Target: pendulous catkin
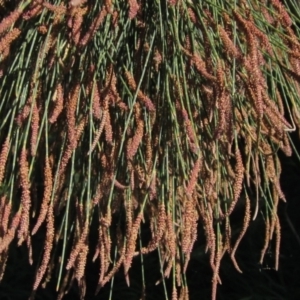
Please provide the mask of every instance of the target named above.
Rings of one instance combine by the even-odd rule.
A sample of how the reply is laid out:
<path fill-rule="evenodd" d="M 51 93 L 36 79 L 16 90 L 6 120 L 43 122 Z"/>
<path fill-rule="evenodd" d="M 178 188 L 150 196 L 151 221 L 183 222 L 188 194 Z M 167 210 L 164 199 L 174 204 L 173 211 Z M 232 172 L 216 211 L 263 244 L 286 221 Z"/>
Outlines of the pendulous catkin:
<path fill-rule="evenodd" d="M 2 21 L 0 23 L 0 36 L 10 28 L 18 19 L 21 15 L 22 14 L 22 10 L 19 8 L 16 9 L 10 13 L 10 15 L 2 19 Z"/>
<path fill-rule="evenodd" d="M 9 154 L 10 142 L 10 136 L 8 135 L 5 140 L 2 146 L 0 156 L 0 187 L 1 185 L 2 184 L 5 172 L 5 168 L 7 160 Z"/>
<path fill-rule="evenodd" d="M 21 217 L 20 224 L 18 232 L 18 240 L 19 238 L 18 244 L 20 245 L 27 239 L 29 232 L 29 223 L 30 217 L 31 199 L 30 190 L 29 171 L 29 167 L 27 157 L 27 151 L 25 147 L 23 147 L 21 151 L 19 162 L 20 170 L 20 184 L 22 189 L 21 200 L 21 204 L 22 208 L 21 213 Z"/>

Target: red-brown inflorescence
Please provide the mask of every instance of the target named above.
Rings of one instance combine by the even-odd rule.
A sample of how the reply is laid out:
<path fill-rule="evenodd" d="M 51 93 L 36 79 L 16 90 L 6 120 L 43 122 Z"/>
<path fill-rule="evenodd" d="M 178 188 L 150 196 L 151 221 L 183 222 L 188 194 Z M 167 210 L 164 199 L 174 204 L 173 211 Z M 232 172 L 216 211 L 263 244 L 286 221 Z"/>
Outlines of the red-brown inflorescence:
<path fill-rule="evenodd" d="M 46 218 L 48 212 L 48 208 L 51 197 L 53 185 L 53 181 L 52 172 L 50 164 L 49 159 L 47 156 L 45 160 L 44 175 L 44 191 L 43 198 L 41 203 L 40 212 L 38 218 L 34 227 L 32 231 L 32 235 L 34 235 L 38 230 Z"/>
<path fill-rule="evenodd" d="M 188 184 L 186 188 L 186 192 L 188 196 L 191 196 L 193 193 L 197 183 L 199 173 L 201 168 L 202 162 L 203 157 L 199 157 L 194 164 L 194 165 L 191 172 L 190 178 Z"/>
<path fill-rule="evenodd" d="M 109 110 L 108 110 L 105 123 L 104 127 L 105 135 L 105 139 L 108 144 L 111 145 L 113 144 L 113 131 L 111 121 Z"/>
<path fill-rule="evenodd" d="M 246 193 L 246 198 L 245 213 L 242 230 L 239 235 L 234 245 L 230 254 L 231 256 L 231 260 L 232 260 L 235 267 L 241 274 L 242 272 L 237 263 L 235 258 L 235 254 L 240 242 L 242 242 L 241 241 L 247 230 L 250 222 L 251 215 L 250 204 L 250 200 L 248 195 Z"/>
<path fill-rule="evenodd" d="M 93 116 L 98 120 L 100 120 L 102 116 L 101 101 L 99 89 L 97 84 L 95 82 L 94 87 L 94 92 L 92 101 L 93 101 L 92 105 L 93 111 Z"/>
<path fill-rule="evenodd" d="M 50 3 L 46 1 L 43 1 L 42 5 L 50 11 L 54 13 L 56 15 L 64 15 L 67 11 L 67 9 L 65 5 L 64 4 L 60 4 L 56 5 Z"/>
<path fill-rule="evenodd" d="M 135 155 L 142 140 L 144 132 L 144 122 L 142 118 L 141 112 L 141 108 L 139 104 L 137 102 L 135 105 L 134 112 L 136 124 L 137 127 L 136 128 L 135 133 L 131 141 L 130 140 L 127 147 L 127 151 L 126 155 L 128 160 L 132 160 Z"/>
<path fill-rule="evenodd" d="M 10 31 L 0 39 L 0 55 L 4 53 L 7 49 L 9 49 L 12 42 L 18 38 L 21 33 L 20 29 L 16 28 L 14 28 L 14 29 Z"/>
<path fill-rule="evenodd" d="M 47 223 L 46 236 L 43 256 L 42 261 L 36 275 L 35 281 L 33 287 L 34 292 L 39 286 L 42 279 L 49 265 L 50 257 L 53 246 L 54 236 L 55 231 L 54 222 L 54 217 L 53 206 L 54 205 L 50 204 L 48 209 L 47 218 Z"/>
<path fill-rule="evenodd" d="M 10 136 L 8 135 L 5 140 L 2 146 L 0 154 L 0 187 L 1 185 L 4 177 L 6 164 L 9 153 L 10 145 Z"/>
<path fill-rule="evenodd" d="M 11 213 L 12 205 L 12 204 L 9 200 L 7 204 L 7 198 L 8 197 L 5 196 L 1 197 L 1 205 L 0 207 L 2 211 L 1 210 L 0 219 L 0 237 L 3 237 L 7 232 L 9 222 Z"/>
<path fill-rule="evenodd" d="M 66 268 L 67 270 L 72 268 L 73 267 L 74 267 L 75 262 L 80 252 L 84 246 L 85 245 L 88 234 L 89 223 L 87 219 L 84 224 L 83 230 L 77 242 L 73 248 L 71 252 L 69 260 L 66 266 Z"/>
<path fill-rule="evenodd" d="M 93 152 L 97 145 L 97 143 L 98 143 L 104 128 L 105 127 L 106 119 L 107 118 L 109 113 L 108 109 L 105 109 L 103 112 L 102 117 L 99 128 L 98 129 L 96 132 L 94 139 L 91 146 L 90 147 L 88 154 L 89 155 Z"/>
<path fill-rule="evenodd" d="M 129 238 L 127 242 L 126 249 L 124 264 L 124 272 L 126 277 L 128 276 L 128 272 L 132 262 L 132 260 L 134 256 L 136 244 L 136 242 L 140 226 L 143 216 L 143 212 L 140 212 L 137 216 L 135 220 L 132 225 L 132 229 L 131 227 L 130 232 Z"/>
<path fill-rule="evenodd" d="M 10 13 L 10 15 L 2 19 L 2 21 L 0 23 L 0 36 L 8 30 L 18 19 L 21 16 L 22 12 L 22 11 L 19 7 Z"/>
<path fill-rule="evenodd" d="M 220 37 L 223 43 L 227 54 L 232 57 L 237 59 L 241 58 L 241 52 L 233 42 L 224 28 L 220 25 L 217 26 L 217 27 L 219 31 Z"/>
<path fill-rule="evenodd" d="M 140 102 L 147 107 L 147 108 L 150 112 L 154 112 L 155 111 L 155 107 L 153 103 L 150 98 L 145 95 L 140 89 L 137 93 L 137 97 Z M 125 71 L 125 76 L 130 89 L 135 92 L 136 92 L 137 88 L 137 85 L 133 75 L 128 71 Z"/>
<path fill-rule="evenodd" d="M 72 38 L 75 45 L 78 45 L 80 40 L 81 34 L 81 29 L 83 21 L 84 15 L 86 14 L 87 10 L 88 9 L 82 9 L 78 8 L 80 9 L 73 9 L 74 13 L 73 16 L 71 32 L 72 30 Z"/>
<path fill-rule="evenodd" d="M 22 205 L 20 225 L 18 233 L 18 240 L 19 238 L 18 244 L 20 245 L 27 239 L 29 232 L 30 209 L 31 207 L 30 185 L 29 174 L 29 169 L 27 157 L 27 151 L 25 147 L 23 147 L 21 151 L 20 158 L 19 157 L 20 175 L 20 184 L 22 189 L 21 200 L 21 205 Z"/>
<path fill-rule="evenodd" d="M 95 18 L 90 26 L 90 27 L 86 34 L 84 35 L 79 44 L 82 47 L 86 46 L 86 45 L 93 37 L 103 22 L 107 14 L 107 11 L 105 7 L 103 6 L 97 17 Z"/>
<path fill-rule="evenodd" d="M 22 209 L 19 209 L 12 219 L 11 223 L 8 230 L 7 231 L 1 240 L 0 247 L 0 254 L 4 251 L 6 251 L 10 245 L 15 236 L 15 234 L 19 226 L 21 221 L 21 217 Z"/>
<path fill-rule="evenodd" d="M 83 4 L 87 2 L 87 0 L 70 0 L 69 3 L 71 7 L 79 7 L 83 5 Z"/>
<path fill-rule="evenodd" d="M 234 194 L 234 198 L 232 203 L 228 211 L 229 214 L 233 211 L 234 207 L 238 200 L 239 200 L 242 189 L 243 182 L 244 176 L 244 167 L 242 159 L 241 153 L 238 147 L 236 147 L 235 154 L 236 161 L 235 170 L 235 177 L 233 189 Z"/>
<path fill-rule="evenodd" d="M 78 103 L 80 92 L 80 85 L 81 84 L 77 83 L 76 84 L 69 96 L 68 103 L 66 107 L 67 120 L 68 130 L 68 140 L 70 144 L 74 145 L 76 142 L 75 142 L 76 114 L 77 103 Z"/>
<path fill-rule="evenodd" d="M 136 16 L 140 8 L 139 3 L 138 5 L 137 0 L 128 0 L 129 8 L 129 19 L 134 19 Z"/>
<path fill-rule="evenodd" d="M 37 16 L 42 13 L 43 9 L 43 0 L 33 0 L 29 7 L 29 9 L 25 11 L 22 15 L 22 17 L 24 20 L 28 20 Z"/>
<path fill-rule="evenodd" d="M 58 83 L 55 93 L 53 97 L 53 101 L 55 102 L 55 105 L 49 120 L 50 123 L 55 123 L 62 112 L 64 107 L 64 92 L 61 83 Z"/>
<path fill-rule="evenodd" d="M 285 8 L 283 4 L 279 1 L 281 0 L 271 0 L 271 4 L 275 7 L 278 12 L 279 19 L 282 23 L 284 26 L 289 27 L 293 24 L 292 20 Z"/>
<path fill-rule="evenodd" d="M 31 128 L 31 139 L 30 143 L 31 149 L 31 156 L 35 156 L 36 154 L 37 142 L 39 127 L 40 124 L 39 123 L 40 119 L 38 106 L 36 101 L 34 101 L 32 109 Z"/>

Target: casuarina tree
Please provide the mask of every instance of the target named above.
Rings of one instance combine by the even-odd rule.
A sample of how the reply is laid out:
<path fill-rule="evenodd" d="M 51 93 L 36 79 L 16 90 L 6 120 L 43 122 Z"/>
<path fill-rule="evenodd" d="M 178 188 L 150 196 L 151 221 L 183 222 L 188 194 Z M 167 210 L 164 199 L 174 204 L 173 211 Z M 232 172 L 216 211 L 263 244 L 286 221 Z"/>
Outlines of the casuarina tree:
<path fill-rule="evenodd" d="M 219 270 L 223 255 L 228 253 L 237 271 L 241 272 L 235 253 L 251 221 L 263 213 L 265 224 L 265 239 L 260 258 L 261 263 L 269 246 L 273 246 L 275 270 L 279 264 L 281 228 L 278 216 L 278 203 L 286 200 L 280 184 L 281 165 L 278 156 L 279 151 L 290 157 L 293 147 L 289 134 L 300 127 L 300 49 L 299 30 L 300 10 L 295 0 L 212 0 L 208 1 L 174 0 L 153 1 L 135 0 L 104 0 L 98 1 L 76 0 L 0 0 L 0 229 L 0 271 L 2 279 L 11 247 L 27 245 L 29 263 L 38 265 L 32 288 L 32 300 L 39 286 L 45 286 L 53 273 L 57 274 L 58 299 L 62 298 L 69 285 L 78 284 L 82 300 L 86 291 L 85 275 L 88 253 L 92 253 L 94 262 L 99 265 L 98 291 L 112 279 L 117 272 L 123 272 L 129 286 L 130 282 L 129 270 L 136 256 L 145 257 L 154 250 L 159 254 L 162 280 L 173 277 L 172 299 L 188 299 L 188 282 L 185 275 L 199 228 L 205 232 L 205 243 L 212 271 L 212 299 L 216 299 L 217 286 L 220 281 Z M 232 214 L 237 208 L 244 217 L 238 236 L 231 238 Z M 43 227 L 45 231 L 40 255 L 32 255 L 32 243 Z M 145 244 L 141 240 L 143 222 L 149 225 L 151 237 Z M 91 226 L 97 226 L 97 247 L 91 247 Z"/>

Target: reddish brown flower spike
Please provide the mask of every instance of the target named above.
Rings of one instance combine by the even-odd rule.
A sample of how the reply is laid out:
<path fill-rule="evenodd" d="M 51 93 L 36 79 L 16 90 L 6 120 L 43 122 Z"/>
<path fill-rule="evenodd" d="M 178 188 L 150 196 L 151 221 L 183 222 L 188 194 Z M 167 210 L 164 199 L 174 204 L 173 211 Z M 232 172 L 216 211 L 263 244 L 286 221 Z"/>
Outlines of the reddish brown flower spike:
<path fill-rule="evenodd" d="M 20 171 L 20 183 L 22 188 L 21 201 L 22 208 L 21 215 L 20 227 L 18 233 L 19 242 L 18 243 L 20 246 L 23 242 L 23 241 L 27 239 L 29 228 L 30 209 L 31 207 L 30 186 L 29 175 L 29 168 L 27 158 L 27 152 L 26 148 L 23 147 L 21 151 L 20 160 L 19 159 Z"/>
<path fill-rule="evenodd" d="M 279 14 L 279 18 L 284 26 L 288 27 L 292 26 L 292 20 L 289 15 L 284 6 L 279 0 L 271 0 L 272 5 L 276 8 Z"/>
<path fill-rule="evenodd" d="M 192 170 L 189 182 L 186 189 L 186 193 L 191 196 L 194 190 L 197 183 L 198 177 L 202 162 L 202 159 L 199 157 L 195 163 Z"/>
<path fill-rule="evenodd" d="M 140 7 L 137 2 L 136 0 L 128 0 L 129 8 L 129 19 L 131 19 L 135 18 L 137 14 Z"/>
<path fill-rule="evenodd" d="M 21 32 L 18 28 L 14 28 L 14 29 L 6 34 L 0 41 L 0 54 L 4 53 L 7 48 L 9 48 L 11 44 L 14 40 L 18 38 L 18 37 L 21 33 Z"/>
<path fill-rule="evenodd" d="M 3 19 L 2 20 L 0 24 L 0 35 L 10 28 L 17 20 L 20 16 L 22 12 L 23 11 L 18 8 L 17 9 L 12 12 L 11 12 L 9 16 Z"/>
<path fill-rule="evenodd" d="M 44 221 L 46 217 L 48 210 L 48 206 L 51 196 L 53 182 L 52 173 L 49 161 L 49 160 L 48 156 L 45 161 L 44 176 L 44 193 L 39 215 L 36 224 L 33 229 L 32 231 L 32 235 L 34 235 Z"/>
<path fill-rule="evenodd" d="M 63 88 L 60 82 L 57 86 L 55 96 L 54 94 L 55 102 L 55 106 L 51 116 L 49 119 L 49 122 L 53 124 L 54 123 L 58 120 L 57 119 L 63 110 L 64 95 Z"/>
<path fill-rule="evenodd" d="M 32 110 L 31 129 L 31 155 L 34 156 L 36 155 L 37 140 L 39 127 L 39 122 L 40 118 L 39 116 L 39 112 L 36 101 L 34 101 Z"/>
<path fill-rule="evenodd" d="M 42 279 L 46 271 L 49 266 L 50 257 L 53 245 L 54 235 L 55 230 L 54 225 L 54 218 L 53 207 L 54 206 L 50 205 L 48 210 L 47 219 L 47 226 L 46 237 L 45 241 L 44 252 L 41 264 L 37 272 L 35 281 L 33 287 L 34 292 L 39 286 Z"/>
<path fill-rule="evenodd" d="M 7 136 L 5 141 L 2 147 L 0 155 L 0 186 L 1 186 L 4 176 L 5 171 L 5 167 L 7 160 L 9 152 L 10 144 L 10 138 L 11 137 Z"/>

